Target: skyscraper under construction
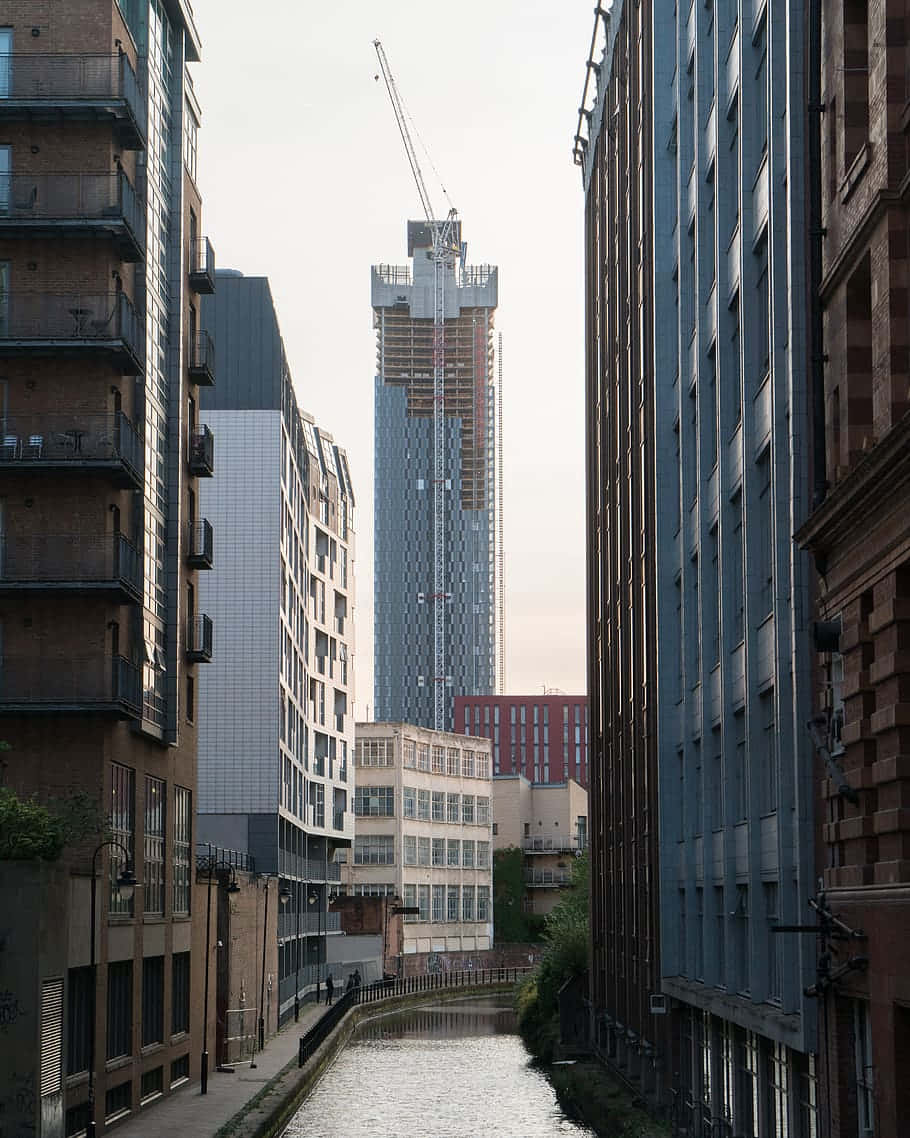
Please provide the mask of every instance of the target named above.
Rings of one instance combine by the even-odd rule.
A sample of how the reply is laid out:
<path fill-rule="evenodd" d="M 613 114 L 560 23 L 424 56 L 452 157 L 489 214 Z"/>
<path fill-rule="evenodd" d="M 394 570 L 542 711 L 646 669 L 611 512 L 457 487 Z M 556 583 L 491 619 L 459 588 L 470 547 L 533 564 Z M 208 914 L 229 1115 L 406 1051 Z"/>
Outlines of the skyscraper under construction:
<path fill-rule="evenodd" d="M 453 730 L 454 694 L 488 695 L 497 691 L 500 574 L 497 553 L 498 420 L 493 362 L 493 319 L 498 297 L 498 268 L 467 265 L 459 221 L 452 222 L 451 245 L 461 251 L 441 264 L 434 260 L 434 231 L 429 222 L 408 222 L 408 266 L 379 265 L 372 268 L 372 302 L 377 338 L 375 406 L 374 686 L 375 718 Z M 442 722 L 435 693 L 443 685 Z M 440 327 L 434 319 L 440 300 L 444 317 Z"/>

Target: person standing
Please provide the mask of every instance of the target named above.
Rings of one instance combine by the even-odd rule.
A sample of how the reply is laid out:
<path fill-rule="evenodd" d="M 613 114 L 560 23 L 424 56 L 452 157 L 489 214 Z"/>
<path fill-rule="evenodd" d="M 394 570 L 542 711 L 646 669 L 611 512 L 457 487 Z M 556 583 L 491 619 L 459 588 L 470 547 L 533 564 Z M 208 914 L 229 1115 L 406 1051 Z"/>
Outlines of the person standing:
<path fill-rule="evenodd" d="M 331 973 L 329 973 L 326 978 L 325 985 L 326 983 L 326 1006 L 331 1005 L 334 991 L 334 982 Z"/>

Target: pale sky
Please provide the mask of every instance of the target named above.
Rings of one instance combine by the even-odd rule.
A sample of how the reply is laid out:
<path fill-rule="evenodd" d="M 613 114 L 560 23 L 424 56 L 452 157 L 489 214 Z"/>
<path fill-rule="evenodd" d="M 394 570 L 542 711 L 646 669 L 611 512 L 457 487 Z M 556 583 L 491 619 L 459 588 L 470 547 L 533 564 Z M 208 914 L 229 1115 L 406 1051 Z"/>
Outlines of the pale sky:
<path fill-rule="evenodd" d="M 407 262 L 406 221 L 423 215 L 372 46 L 381 38 L 403 99 L 462 220 L 469 262 L 499 265 L 500 301 L 495 327 L 503 333 L 506 664 L 506 691 L 520 695 L 554 687 L 571 693 L 584 692 L 584 357 L 583 194 L 571 151 L 593 19 L 591 0 L 326 0 L 192 0 L 205 53 L 192 72 L 204 116 L 199 145 L 199 185 L 204 198 L 203 229 L 214 243 L 218 266 L 269 277 L 299 402 L 348 451 L 356 495 L 356 715 L 372 706 L 372 491 L 375 346 L 370 304 L 370 264 Z M 428 162 L 423 170 L 437 214 L 444 214 L 445 200 Z"/>

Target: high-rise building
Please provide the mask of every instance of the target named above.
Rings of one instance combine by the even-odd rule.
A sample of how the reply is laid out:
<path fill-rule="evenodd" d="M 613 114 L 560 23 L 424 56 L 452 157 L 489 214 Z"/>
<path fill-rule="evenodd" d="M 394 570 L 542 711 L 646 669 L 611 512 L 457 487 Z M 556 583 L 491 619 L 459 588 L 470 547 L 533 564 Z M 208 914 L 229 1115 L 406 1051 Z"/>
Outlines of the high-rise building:
<path fill-rule="evenodd" d="M 344 870 L 345 889 L 351 894 L 398 897 L 410 911 L 404 915 L 403 950 L 404 955 L 485 950 L 492 946 L 491 771 L 490 743 L 486 740 L 460 737 L 406 724 L 358 723 L 355 756 L 357 783 L 355 804 L 356 832 L 353 854 Z"/>
<path fill-rule="evenodd" d="M 435 298 L 432 229 L 426 222 L 408 222 L 408 253 L 412 266 L 377 265 L 372 268 L 372 301 L 377 338 L 377 369 L 375 395 L 374 584 L 374 718 L 453 730 L 455 692 L 482 695 L 496 691 L 497 656 L 496 409 L 492 333 L 498 294 L 498 271 L 490 265 L 468 266 L 462 258 L 439 269 L 446 313 L 441 344 L 434 337 Z M 445 675 L 436 675 L 435 612 L 436 563 L 440 563 L 444 597 Z M 444 412 L 441 491 L 438 495 L 434 443 L 434 413 Z M 442 353 L 444 371 L 442 408 L 435 407 L 434 368 Z M 438 683 L 446 687 L 444 723 L 435 723 L 435 694 Z M 434 511 L 440 499 L 444 517 L 437 527 Z M 456 241 L 461 242 L 461 227 L 456 223 Z"/>
<path fill-rule="evenodd" d="M 252 855 L 259 873 L 279 874 L 286 902 L 279 916 L 279 1015 L 287 1015 L 298 996 L 320 980 L 326 959 L 325 935 L 340 932 L 338 915 L 327 913 L 327 882 L 339 879 L 333 851 L 353 842 L 352 783 L 353 710 L 354 498 L 346 453 L 298 407 L 267 279 L 219 271 L 217 294 L 202 307 L 202 337 L 214 336 L 219 384 L 205 395 L 202 418 L 214 432 L 219 477 L 201 494 L 200 513 L 218 536 L 216 567 L 203 584 L 201 600 L 218 625 L 219 654 L 203 680 L 199 724 L 199 840 Z"/>
<path fill-rule="evenodd" d="M 910 877 L 910 573 L 910 418 L 906 262 L 908 224 L 907 72 L 908 28 L 884 3 L 822 3 L 812 6 L 814 41 L 809 59 L 812 161 L 810 238 L 814 238 L 811 323 L 815 501 L 797 540 L 813 554 L 817 571 L 814 733 L 819 746 L 820 842 L 823 908 L 860 936 L 841 941 L 823 913 L 818 982 L 820 1078 L 825 1100 L 819 1132 L 832 1137 L 901 1134 L 910 1126 L 910 980 L 906 964 L 910 922 L 907 900 Z"/>
<path fill-rule="evenodd" d="M 493 769 L 495 775 L 519 773 L 532 783 L 564 783 L 571 778 L 586 788 L 588 776 L 588 697 L 562 694 L 551 690 L 539 696 L 504 695 L 474 696 L 457 695 L 455 701 L 455 730 L 464 734 L 488 738 L 493 742 Z"/>
<path fill-rule="evenodd" d="M 200 385 L 213 382 L 212 372 L 198 368 L 198 296 L 214 288 L 212 248 L 202 234 L 195 162 L 200 113 L 186 67 L 200 57 L 200 43 L 187 0 L 83 0 L 78 4 L 32 5 L 5 1 L 0 4 L 0 414 L 0 622 L 3 652 L 0 735 L 10 743 L 4 782 L 16 792 L 52 799 L 79 790 L 91 798 L 110 829 L 63 853 L 70 873 L 70 921 L 60 909 L 52 935 L 65 941 L 66 968 L 21 1001 L 43 1020 L 15 1062 L 41 1066 L 31 1083 L 43 1122 L 64 1116 L 66 1133 L 84 1132 L 93 1109 L 98 1130 L 199 1074 L 199 1014 L 190 994 L 201 981 L 201 962 L 190 952 L 199 674 L 211 656 L 211 623 L 199 607 L 194 503 L 198 478 L 212 476 L 211 436 L 199 430 L 195 415 Z M 128 897 L 115 883 L 129 860 L 141 887 Z M 4 1127 L 34 1131 L 9 1113 L 15 1096 L 5 1096 Z M 92 888 L 97 892 L 97 925 L 88 922 Z"/>
<path fill-rule="evenodd" d="M 816 1093 L 814 1001 L 803 992 L 816 975 L 814 938 L 778 929 L 805 923 L 814 892 L 813 754 L 804 726 L 809 714 L 808 561 L 791 539 L 807 508 L 808 462 L 803 76 L 803 6 L 730 3 L 655 12 L 655 27 L 673 27 L 675 35 L 655 34 L 643 9 L 615 5 L 606 21 L 609 56 L 595 65 L 598 87 L 588 144 L 578 146 L 587 186 L 589 267 L 589 480 L 592 721 L 604 727 L 591 762 L 592 843 L 601 844 L 593 801 L 606 795 L 625 821 L 607 843 L 625 842 L 645 807 L 641 839 L 659 838 L 659 855 L 627 866 L 650 889 L 659 866 L 659 967 L 653 992 L 657 1006 L 667 1006 L 678 1075 L 677 1123 L 696 1132 L 720 1119 L 733 1132 L 774 1136 L 813 1132 Z M 596 896 L 606 893 L 606 944 L 630 931 L 616 921 L 610 892 L 625 893 L 626 879 L 597 858 Z M 628 129 L 625 117 L 640 110 L 614 79 L 617 68 L 630 69 L 629 86 L 642 93 L 642 126 Z M 607 1027 L 618 1052 L 629 1054 L 628 1024 Z M 608 785 L 593 771 L 603 761 Z"/>

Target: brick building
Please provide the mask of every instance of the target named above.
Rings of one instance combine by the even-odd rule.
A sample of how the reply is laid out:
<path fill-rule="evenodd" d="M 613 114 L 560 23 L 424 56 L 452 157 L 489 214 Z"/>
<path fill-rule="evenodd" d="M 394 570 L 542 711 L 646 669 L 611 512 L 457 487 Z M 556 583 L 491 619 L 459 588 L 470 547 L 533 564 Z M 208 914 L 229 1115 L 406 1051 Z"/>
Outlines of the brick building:
<path fill-rule="evenodd" d="M 908 388 L 908 126 L 908 32 L 902 8 L 896 18 L 889 4 L 822 1 L 815 12 L 818 49 L 809 104 L 821 107 L 814 121 L 814 232 L 819 231 L 813 265 L 815 472 L 815 507 L 796 537 L 814 555 L 817 572 L 815 736 L 819 752 L 821 874 L 825 906 L 848 928 L 865 934 L 858 940 L 823 940 L 819 958 L 821 1132 L 831 1137 L 904 1134 L 910 1112 L 910 975 L 906 966 L 910 924 L 910 653 L 910 392 Z"/>
<path fill-rule="evenodd" d="M 34 1083 L 41 1097 L 63 1096 L 59 1127 L 38 1132 L 80 1134 L 88 1123 L 90 1047 L 94 1025 L 95 1111 L 99 1131 L 198 1075 L 199 1037 L 189 994 L 197 981 L 191 925 L 197 667 L 211 656 L 212 626 L 195 605 L 197 571 L 211 564 L 209 533 L 195 510 L 196 477 L 211 475 L 211 437 L 196 430 L 197 385 L 213 381 L 206 344 L 197 335 L 198 294 L 213 287 L 211 247 L 200 234 L 200 201 L 194 178 L 199 111 L 185 67 L 199 58 L 200 44 L 187 0 L 88 0 L 39 4 L 1 0 L 0 5 L 0 408 L 0 622 L 3 651 L 0 734 L 11 743 L 4 779 L 16 792 L 47 797 L 81 790 L 94 798 L 117 844 L 99 849 L 97 936 L 87 935 L 94 841 L 69 854 L 71 923 L 56 932 L 67 940 L 66 971 L 41 982 L 60 983 L 59 998 L 48 1002 L 41 1036 L 49 1042 Z M 125 849 L 141 886 L 130 900 L 121 899 L 110 883 L 123 866 Z M 95 981 L 89 966 L 92 939 L 98 952 Z"/>
<path fill-rule="evenodd" d="M 588 775 L 588 701 L 585 695 L 567 695 L 553 691 L 546 691 L 540 695 L 460 695 L 455 698 L 455 731 L 492 740 L 493 770 L 495 775 L 521 773 L 531 783 L 559 783 L 571 778 L 586 788 Z"/>

